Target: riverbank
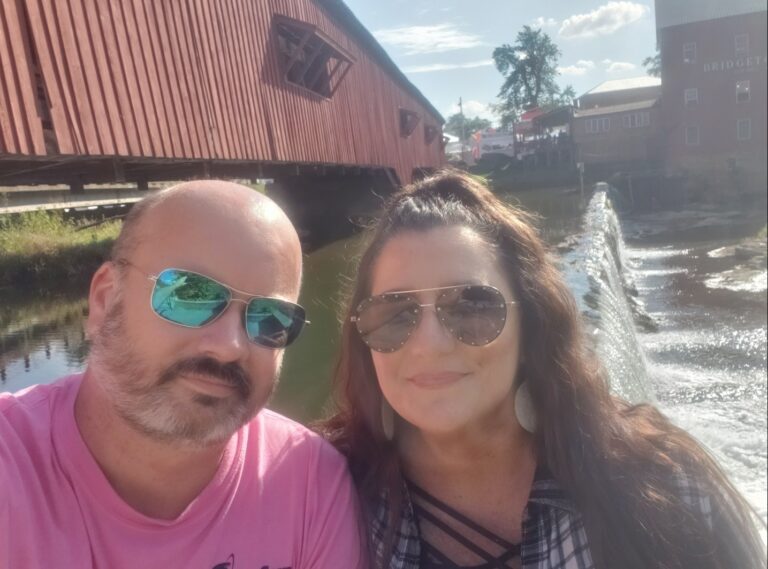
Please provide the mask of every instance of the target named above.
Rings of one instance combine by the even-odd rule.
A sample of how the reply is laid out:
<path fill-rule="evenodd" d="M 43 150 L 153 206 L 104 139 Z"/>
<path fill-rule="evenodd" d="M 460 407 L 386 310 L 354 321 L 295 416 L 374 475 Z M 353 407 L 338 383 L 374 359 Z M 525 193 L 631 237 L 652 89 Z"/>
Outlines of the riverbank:
<path fill-rule="evenodd" d="M 120 230 L 121 221 L 114 220 L 96 224 L 67 220 L 60 212 L 45 212 L 39 211 L 12 216 L 0 217 L 0 288 L 9 287 L 20 289 L 44 287 L 63 282 L 71 285 L 87 281 L 95 270 L 107 257 L 112 245 Z"/>

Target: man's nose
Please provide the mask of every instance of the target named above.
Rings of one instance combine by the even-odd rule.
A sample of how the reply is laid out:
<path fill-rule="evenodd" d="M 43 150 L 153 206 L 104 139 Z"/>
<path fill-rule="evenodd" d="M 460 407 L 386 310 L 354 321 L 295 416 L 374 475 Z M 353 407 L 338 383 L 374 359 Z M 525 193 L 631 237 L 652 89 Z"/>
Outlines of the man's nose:
<path fill-rule="evenodd" d="M 199 348 L 201 352 L 222 362 L 230 362 L 237 361 L 245 357 L 250 346 L 249 340 L 243 323 L 245 306 L 241 303 L 233 300 L 223 313 L 216 320 L 200 329 L 201 334 Z"/>

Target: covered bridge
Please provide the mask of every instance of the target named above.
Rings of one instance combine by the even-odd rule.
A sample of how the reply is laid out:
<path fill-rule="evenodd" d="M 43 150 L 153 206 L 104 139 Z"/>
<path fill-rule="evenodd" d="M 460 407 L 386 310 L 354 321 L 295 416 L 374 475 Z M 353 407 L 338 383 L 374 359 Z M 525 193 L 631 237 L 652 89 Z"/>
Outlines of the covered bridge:
<path fill-rule="evenodd" d="M 66 183 L 76 192 L 93 182 L 173 180 L 207 176 L 275 179 L 288 195 L 298 192 L 308 196 L 313 188 L 408 184 L 416 174 L 442 164 L 441 115 L 409 81 L 342 0 L 4 0 L 0 5 L 0 185 Z"/>

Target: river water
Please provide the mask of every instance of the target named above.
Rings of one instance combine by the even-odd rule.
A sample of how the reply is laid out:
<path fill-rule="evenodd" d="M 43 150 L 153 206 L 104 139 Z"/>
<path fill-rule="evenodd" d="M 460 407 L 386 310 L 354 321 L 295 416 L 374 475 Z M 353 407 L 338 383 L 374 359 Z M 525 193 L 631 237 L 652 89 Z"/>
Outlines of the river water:
<path fill-rule="evenodd" d="M 766 330 L 766 267 L 736 256 L 733 246 L 753 229 L 741 222 L 740 212 L 697 211 L 629 217 L 620 223 L 604 193 L 596 193 L 588 202 L 572 191 L 521 194 L 507 198 L 542 214 L 541 229 L 552 245 L 559 244 L 561 268 L 583 311 L 587 327 L 611 379 L 613 390 L 631 400 L 655 402 L 674 421 L 705 443 L 765 522 L 768 443 L 766 435 Z M 83 369 L 87 353 L 82 324 L 87 311 L 86 290 L 82 289 L 32 294 L 0 290 L 0 391 L 13 391 Z M 362 238 L 354 236 L 323 247 L 305 257 L 305 281 L 301 301 L 313 322 L 286 355 L 280 386 L 270 406 L 301 421 L 309 421 L 323 414 L 337 340 L 339 307 L 354 270 L 354 261 Z"/>

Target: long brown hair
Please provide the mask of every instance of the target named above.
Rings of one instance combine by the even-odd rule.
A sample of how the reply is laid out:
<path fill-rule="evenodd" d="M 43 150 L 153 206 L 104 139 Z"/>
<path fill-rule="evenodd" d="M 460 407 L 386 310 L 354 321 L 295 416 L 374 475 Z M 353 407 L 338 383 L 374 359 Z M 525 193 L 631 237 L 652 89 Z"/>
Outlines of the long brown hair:
<path fill-rule="evenodd" d="M 466 174 L 446 170 L 396 194 L 387 205 L 360 260 L 357 279 L 343 319 L 340 353 L 335 375 L 335 414 L 321 425 L 327 436 L 347 457 L 364 505 L 374 505 L 383 494 L 389 497 L 391 540 L 403 503 L 401 470 L 394 445 L 385 438 L 381 423 L 381 396 L 370 352 L 349 320 L 355 307 L 371 293 L 371 272 L 380 252 L 391 237 L 404 230 L 417 231 L 456 225 L 472 228 L 495 249 L 521 309 L 521 352 L 525 357 L 524 373 L 540 422 L 534 437 L 539 460 L 573 499 L 584 517 L 593 558 L 600 569 L 754 569 L 764 566 L 762 544 L 749 507 L 707 451 L 650 405 L 630 405 L 612 396 L 595 357 L 585 344 L 578 308 L 528 215 L 501 202 L 480 182 Z M 680 477 L 689 480 L 710 500 L 715 530 L 702 516 L 694 514 L 680 490 Z"/>

